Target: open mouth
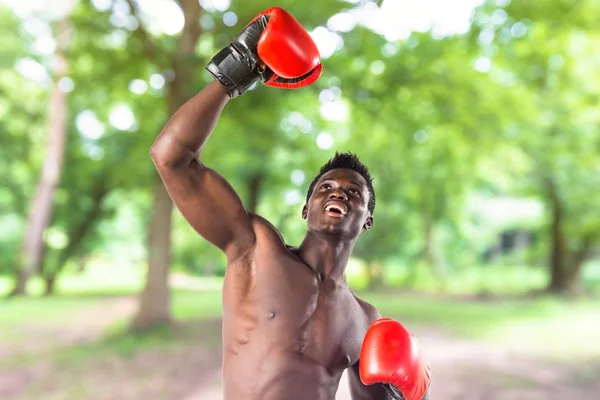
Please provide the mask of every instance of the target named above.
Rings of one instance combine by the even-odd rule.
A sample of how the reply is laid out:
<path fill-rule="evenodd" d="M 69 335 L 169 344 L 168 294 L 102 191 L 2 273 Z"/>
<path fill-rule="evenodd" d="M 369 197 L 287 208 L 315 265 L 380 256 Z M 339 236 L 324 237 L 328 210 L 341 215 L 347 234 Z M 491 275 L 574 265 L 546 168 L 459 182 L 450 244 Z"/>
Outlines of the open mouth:
<path fill-rule="evenodd" d="M 325 210 L 328 215 L 341 217 L 346 215 L 348 210 L 347 211 L 347 207 L 343 204 L 338 202 L 330 202 L 325 206 Z"/>

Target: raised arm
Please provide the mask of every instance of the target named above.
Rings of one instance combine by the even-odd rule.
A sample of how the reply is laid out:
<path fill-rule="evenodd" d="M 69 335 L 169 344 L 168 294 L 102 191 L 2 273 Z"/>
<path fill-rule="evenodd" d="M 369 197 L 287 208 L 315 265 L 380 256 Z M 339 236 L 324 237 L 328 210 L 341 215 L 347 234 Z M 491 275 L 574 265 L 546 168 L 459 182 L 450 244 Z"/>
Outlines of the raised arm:
<path fill-rule="evenodd" d="M 213 130 L 221 113 L 229 98 L 226 89 L 214 80 L 180 108 L 166 125 L 151 147 L 150 154 L 169 194 L 184 217 L 200 235 L 226 253 L 228 259 L 234 259 L 251 249 L 255 240 L 250 218 L 237 194 L 225 179 L 216 172 L 202 163 L 201 158 L 202 150 Z"/>
<path fill-rule="evenodd" d="M 223 177 L 203 164 L 201 160 L 202 150 L 213 130 L 228 99 L 241 95 L 258 79 L 266 85 L 294 89 L 309 85 L 319 78 L 321 71 L 318 49 L 310 36 L 290 14 L 280 8 L 271 8 L 257 15 L 230 44 L 214 56 L 206 68 L 216 79 L 181 107 L 162 130 L 151 149 L 151 156 L 169 194 L 178 208 L 189 223 L 200 235 L 223 251 L 229 260 L 236 259 L 251 250 L 256 240 L 250 216 L 244 208 L 239 197 Z"/>

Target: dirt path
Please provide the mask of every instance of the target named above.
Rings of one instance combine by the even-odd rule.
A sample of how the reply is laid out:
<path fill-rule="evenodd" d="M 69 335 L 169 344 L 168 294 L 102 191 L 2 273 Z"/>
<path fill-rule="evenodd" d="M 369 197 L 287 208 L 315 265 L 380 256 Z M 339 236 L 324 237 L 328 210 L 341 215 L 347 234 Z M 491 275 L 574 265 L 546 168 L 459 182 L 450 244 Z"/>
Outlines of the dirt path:
<path fill-rule="evenodd" d="M 187 323 L 176 327 L 172 338 L 136 354 L 125 356 L 116 353 L 100 354 L 71 363 L 58 363 L 50 356 L 56 352 L 95 342 L 111 324 L 122 318 L 131 316 L 136 306 L 135 298 L 121 298 L 99 303 L 97 307 L 72 316 L 67 324 L 53 327 L 30 325 L 21 330 L 24 340 L 5 350 L 4 355 L 10 354 L 25 357 L 30 361 L 11 367 L 0 368 L 0 398 L 4 400 L 44 399 L 129 400 L 145 399 L 194 400 L 222 400 L 220 377 L 220 320 L 210 320 Z M 598 399 L 600 391 L 600 360 L 575 363 L 562 363 L 546 361 L 522 353 L 508 352 L 490 344 L 468 341 L 440 332 L 432 333 L 431 329 L 424 328 L 414 330 L 429 355 L 433 377 L 432 400 L 527 400 L 568 399 L 589 400 Z M 339 388 L 336 400 L 351 400 L 345 375 Z"/>
<path fill-rule="evenodd" d="M 121 319 L 132 315 L 137 307 L 136 297 L 122 297 L 114 299 L 99 301 L 98 305 L 84 311 L 73 314 L 68 320 L 55 324 L 50 325 L 33 321 L 29 324 L 18 327 L 12 335 L 18 335 L 19 340 L 9 346 L 1 346 L 0 351 L 0 357 L 7 359 L 16 355 L 23 357 L 37 355 L 46 351 L 59 348 L 94 342 L 104 334 L 111 324 Z"/>
<path fill-rule="evenodd" d="M 43 361 L 49 353 L 93 342 L 99 339 L 109 326 L 120 319 L 132 315 L 137 305 L 136 299 L 132 297 L 124 297 L 116 299 L 101 301 L 99 305 L 85 311 L 74 314 L 65 322 L 61 322 L 58 326 L 35 323 L 19 326 L 13 334 L 19 337 L 18 341 L 11 340 L 10 344 L 0 343 L 0 395 L 0 399 L 17 399 L 36 381 L 53 373 L 53 366 Z M 10 367 L 13 359 L 32 360 L 27 366 Z M 8 367 L 1 367 L 4 362 L 8 363 Z"/>
<path fill-rule="evenodd" d="M 600 386 L 600 362 L 592 362 L 576 365 L 561 364 L 544 361 L 494 348 L 487 345 L 460 340 L 447 335 L 433 335 L 424 331 L 416 333 L 429 355 L 433 375 L 432 400 L 532 400 L 565 399 L 594 400 L 599 398 Z M 219 374 L 215 374 L 215 381 L 211 385 L 199 387 L 196 391 L 183 400 L 222 400 L 221 386 Z M 345 373 L 337 393 L 336 400 L 351 400 Z"/>

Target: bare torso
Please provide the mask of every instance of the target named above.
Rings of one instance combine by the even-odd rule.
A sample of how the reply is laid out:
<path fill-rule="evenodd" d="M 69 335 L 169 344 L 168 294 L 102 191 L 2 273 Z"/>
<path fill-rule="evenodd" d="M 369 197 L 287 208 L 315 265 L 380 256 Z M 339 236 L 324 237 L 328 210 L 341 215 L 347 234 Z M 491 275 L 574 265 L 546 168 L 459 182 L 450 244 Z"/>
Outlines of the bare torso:
<path fill-rule="evenodd" d="M 294 400 L 298 399 L 333 400 L 343 371 L 358 361 L 361 343 L 370 321 L 365 310 L 369 306 L 355 297 L 344 281 L 324 280 L 295 254 L 293 249 L 287 248 L 277 231 L 264 219 L 252 215 L 252 223 L 256 236 L 256 243 L 250 255 L 228 265 L 223 292 L 223 340 L 224 352 L 223 371 L 225 399 Z"/>
<path fill-rule="evenodd" d="M 361 233 L 372 228 L 374 197 L 365 175 L 354 168 L 334 168 L 323 173 L 311 185 L 309 197 L 302 210 L 302 218 L 306 220 L 307 232 L 297 251 L 287 248 L 277 230 L 264 219 L 248 212 L 232 186 L 221 175 L 201 162 L 203 148 L 229 98 L 227 90 L 217 81 L 213 81 L 180 108 L 164 127 L 152 146 L 150 153 L 169 195 L 189 224 L 206 240 L 221 250 L 229 260 L 223 290 L 223 359 L 224 396 L 226 400 L 301 400 L 333 400 L 342 373 L 347 367 L 351 395 L 357 400 L 379 400 L 388 398 L 383 384 L 363 385 L 359 375 L 359 356 L 363 338 L 371 322 L 380 316 L 373 307 L 356 298 L 347 286 L 343 274 L 355 242 Z M 344 164 L 355 165 L 355 160 L 349 159 Z"/>

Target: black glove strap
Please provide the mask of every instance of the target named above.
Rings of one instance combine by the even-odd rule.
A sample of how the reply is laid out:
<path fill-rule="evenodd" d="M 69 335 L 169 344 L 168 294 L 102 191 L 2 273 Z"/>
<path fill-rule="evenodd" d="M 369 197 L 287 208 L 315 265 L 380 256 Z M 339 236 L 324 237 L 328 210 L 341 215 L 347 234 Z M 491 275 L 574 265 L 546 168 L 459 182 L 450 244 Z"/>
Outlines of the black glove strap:
<path fill-rule="evenodd" d="M 277 77 L 274 81 L 274 82 L 281 83 L 286 83 L 291 84 L 299 82 L 304 80 L 314 72 L 314 69 L 299 77 L 295 78 L 287 78 Z"/>
<path fill-rule="evenodd" d="M 431 382 L 430 382 L 427 390 L 425 394 L 422 399 L 423 400 L 429 400 L 430 389 L 431 387 Z"/>
<path fill-rule="evenodd" d="M 209 63 L 206 68 L 227 90 L 230 97 L 233 98 L 242 94 L 258 79 L 265 82 L 272 77 L 274 72 L 261 63 L 256 50 L 258 41 L 270 18 L 268 15 L 263 15 L 245 28 L 236 38 L 233 42 L 215 55 Z"/>
<path fill-rule="evenodd" d="M 258 79 L 258 74 L 254 73 L 255 63 L 251 59 L 236 49 L 234 45 L 229 45 L 216 54 L 207 66 L 206 69 L 226 88 L 229 95 L 232 99 L 242 94 Z"/>
<path fill-rule="evenodd" d="M 405 400 L 403 396 L 400 392 L 394 385 L 388 384 L 384 384 L 383 386 L 388 392 L 392 398 L 392 399 L 397 400 Z"/>
<path fill-rule="evenodd" d="M 384 386 L 392 398 L 392 399 L 397 400 L 405 400 L 403 396 L 400 392 L 394 385 L 389 384 L 385 384 L 382 386 Z M 431 385 L 432 384 L 430 384 L 425 394 L 421 400 L 429 400 L 429 396 Z"/>

